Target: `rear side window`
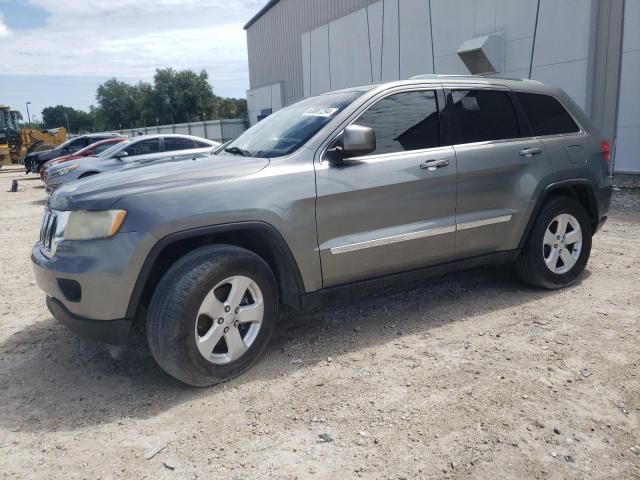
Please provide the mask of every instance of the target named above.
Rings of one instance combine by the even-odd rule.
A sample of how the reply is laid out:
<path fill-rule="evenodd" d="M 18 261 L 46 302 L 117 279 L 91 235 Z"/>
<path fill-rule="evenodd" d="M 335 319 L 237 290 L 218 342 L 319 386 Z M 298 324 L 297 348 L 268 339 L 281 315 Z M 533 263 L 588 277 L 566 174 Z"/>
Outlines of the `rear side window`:
<path fill-rule="evenodd" d="M 481 90 L 454 90 L 452 93 L 453 105 L 458 126 L 459 138 L 459 143 L 468 143 L 516 138 L 520 137 L 520 132 L 517 114 L 508 93 L 503 91 Z"/>
<path fill-rule="evenodd" d="M 416 150 L 440 146 L 440 132 L 437 101 L 434 91 L 416 91 L 394 94 L 382 99 L 372 106 L 357 119 L 354 123 L 358 125 L 370 127 L 374 130 L 376 137 L 376 149 L 371 155 Z"/>
<path fill-rule="evenodd" d="M 561 104 L 558 100 L 548 95 L 530 93 L 516 92 L 515 95 L 522 106 L 531 124 L 535 136 L 541 136 L 572 133 L 579 132 L 579 128 L 576 124 L 571 116 Z"/>
<path fill-rule="evenodd" d="M 164 139 L 165 151 L 172 151 L 190 149 L 196 148 L 194 146 L 194 141 L 190 139 L 186 138 L 176 137 L 165 137 Z"/>

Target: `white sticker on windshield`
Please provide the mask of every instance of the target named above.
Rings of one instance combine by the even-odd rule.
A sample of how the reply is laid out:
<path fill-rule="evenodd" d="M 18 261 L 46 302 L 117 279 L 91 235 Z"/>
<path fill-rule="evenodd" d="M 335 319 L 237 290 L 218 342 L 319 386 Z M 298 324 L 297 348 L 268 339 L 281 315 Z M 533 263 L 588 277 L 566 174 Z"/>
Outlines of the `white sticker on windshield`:
<path fill-rule="evenodd" d="M 328 117 L 334 114 L 338 110 L 337 108 L 321 107 L 312 107 L 307 110 L 302 116 L 311 116 Z"/>

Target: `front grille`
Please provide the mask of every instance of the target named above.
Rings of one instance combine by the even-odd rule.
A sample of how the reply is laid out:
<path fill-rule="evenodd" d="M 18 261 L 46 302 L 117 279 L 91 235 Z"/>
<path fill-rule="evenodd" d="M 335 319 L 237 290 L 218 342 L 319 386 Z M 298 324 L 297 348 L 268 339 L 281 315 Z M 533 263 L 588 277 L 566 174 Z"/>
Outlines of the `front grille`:
<path fill-rule="evenodd" d="M 42 222 L 39 241 L 42 250 L 46 255 L 50 256 L 56 230 L 57 224 L 57 217 L 52 211 L 47 208 L 44 215 Z"/>

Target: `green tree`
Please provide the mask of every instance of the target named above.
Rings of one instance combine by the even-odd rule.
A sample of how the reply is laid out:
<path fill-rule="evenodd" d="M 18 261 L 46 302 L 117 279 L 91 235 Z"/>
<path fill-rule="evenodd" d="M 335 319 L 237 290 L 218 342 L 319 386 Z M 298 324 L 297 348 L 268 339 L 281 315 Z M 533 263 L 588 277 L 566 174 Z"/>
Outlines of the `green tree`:
<path fill-rule="evenodd" d="M 42 112 L 42 119 L 45 128 L 68 127 L 74 133 L 82 133 L 94 130 L 94 125 L 93 116 L 89 113 L 69 107 L 61 105 L 44 108 Z"/>
<path fill-rule="evenodd" d="M 67 125 L 64 113 L 68 116 L 72 133 L 137 128 L 159 124 L 181 123 L 224 118 L 247 118 L 247 105 L 244 99 L 223 98 L 215 95 L 206 71 L 195 72 L 190 70 L 177 71 L 171 68 L 156 70 L 153 83 L 139 82 L 134 85 L 112 78 L 98 86 L 96 94 L 97 106 L 91 106 L 87 112 L 60 105 L 43 109 L 43 120 L 46 127 L 51 128 Z"/>
<path fill-rule="evenodd" d="M 113 129 L 127 129 L 139 124 L 140 116 L 137 108 L 139 104 L 139 86 L 135 86 L 113 78 L 98 87 L 96 96 L 101 112 L 101 116 L 109 127 Z"/>
<path fill-rule="evenodd" d="M 208 80 L 208 74 L 203 70 L 199 74 L 190 70 L 176 71 L 171 68 L 166 69 L 156 69 L 153 92 L 154 98 L 153 103 L 156 109 L 157 115 L 163 123 L 181 123 L 192 121 L 195 117 L 200 118 L 204 116 L 213 116 L 213 103 L 215 96 Z"/>

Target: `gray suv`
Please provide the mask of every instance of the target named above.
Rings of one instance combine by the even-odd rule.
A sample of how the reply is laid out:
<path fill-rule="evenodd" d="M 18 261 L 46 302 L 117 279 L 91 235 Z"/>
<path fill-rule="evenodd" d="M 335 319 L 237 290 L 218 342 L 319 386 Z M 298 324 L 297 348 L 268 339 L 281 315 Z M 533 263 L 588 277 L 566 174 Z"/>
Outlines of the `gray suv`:
<path fill-rule="evenodd" d="M 537 287 L 558 288 L 572 285 L 584 269 L 590 254 L 593 235 L 606 219 L 612 189 L 609 145 L 579 107 L 563 92 L 534 81 L 470 77 L 423 76 L 410 80 L 341 90 L 303 100 L 277 112 L 213 152 L 213 156 L 104 174 L 62 187 L 51 196 L 44 215 L 40 239 L 31 251 L 38 285 L 47 293 L 47 305 L 55 318 L 79 334 L 114 345 L 125 345 L 135 319 L 144 322 L 151 352 L 163 370 L 189 385 L 206 386 L 232 378 L 249 368 L 263 352 L 271 336 L 280 306 L 306 308 L 345 293 L 349 295 L 388 285 L 398 285 L 475 266 L 513 262 L 521 278 Z"/>

